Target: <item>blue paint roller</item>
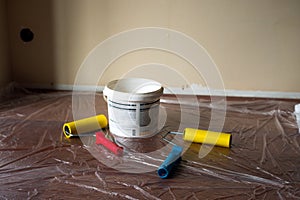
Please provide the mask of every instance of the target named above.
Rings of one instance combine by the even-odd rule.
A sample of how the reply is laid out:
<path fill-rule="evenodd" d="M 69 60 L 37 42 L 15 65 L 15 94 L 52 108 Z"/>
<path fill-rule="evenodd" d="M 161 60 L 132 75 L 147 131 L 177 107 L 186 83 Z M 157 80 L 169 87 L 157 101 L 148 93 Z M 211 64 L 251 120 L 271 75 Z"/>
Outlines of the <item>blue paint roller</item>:
<path fill-rule="evenodd" d="M 172 149 L 172 150 L 164 161 L 160 166 L 157 171 L 158 174 L 160 178 L 164 179 L 168 177 L 169 176 L 171 171 L 174 166 L 178 164 L 181 159 L 181 155 L 183 150 L 183 148 L 177 145 L 174 145 Z"/>

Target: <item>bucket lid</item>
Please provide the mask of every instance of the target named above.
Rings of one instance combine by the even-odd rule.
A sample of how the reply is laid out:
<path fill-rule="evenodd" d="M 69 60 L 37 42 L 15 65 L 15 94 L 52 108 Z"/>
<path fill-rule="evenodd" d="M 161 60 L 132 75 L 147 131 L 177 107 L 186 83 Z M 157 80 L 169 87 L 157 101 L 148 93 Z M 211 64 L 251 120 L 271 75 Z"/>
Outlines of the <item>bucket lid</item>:
<path fill-rule="evenodd" d="M 154 101 L 160 98 L 160 97 L 163 93 L 163 88 L 161 84 L 160 83 L 153 80 L 140 78 L 124 78 L 126 79 L 122 79 L 114 80 L 108 83 L 105 87 L 103 91 L 103 94 L 109 98 L 115 100 L 120 100 L 141 102 L 145 101 L 149 102 L 150 101 Z"/>

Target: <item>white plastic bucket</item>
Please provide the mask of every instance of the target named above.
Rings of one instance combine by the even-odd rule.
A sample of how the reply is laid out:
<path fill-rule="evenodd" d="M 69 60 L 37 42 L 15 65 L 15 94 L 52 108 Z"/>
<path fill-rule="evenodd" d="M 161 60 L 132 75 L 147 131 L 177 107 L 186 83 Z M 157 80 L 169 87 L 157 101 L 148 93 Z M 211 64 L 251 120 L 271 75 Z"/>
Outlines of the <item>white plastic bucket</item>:
<path fill-rule="evenodd" d="M 159 111 L 160 97 L 163 93 L 163 88 L 160 83 L 152 80 L 139 78 L 128 78 L 111 81 L 106 85 L 103 92 L 104 98 L 107 102 L 108 108 L 109 128 L 111 133 L 120 137 L 139 138 L 151 137 L 158 132 L 158 125 Z"/>

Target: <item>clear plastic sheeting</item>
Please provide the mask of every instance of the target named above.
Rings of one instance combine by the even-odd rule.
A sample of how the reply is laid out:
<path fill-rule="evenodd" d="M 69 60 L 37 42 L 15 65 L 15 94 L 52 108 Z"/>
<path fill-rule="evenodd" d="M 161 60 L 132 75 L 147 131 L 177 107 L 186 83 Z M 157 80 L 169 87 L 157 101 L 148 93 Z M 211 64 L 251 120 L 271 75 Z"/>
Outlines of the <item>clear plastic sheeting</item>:
<path fill-rule="evenodd" d="M 298 105 L 295 105 L 295 110 L 294 114 L 295 114 L 298 126 L 299 132 L 300 134 L 300 104 L 296 104 Z"/>
<path fill-rule="evenodd" d="M 214 147 L 205 158 L 199 158 L 198 152 L 201 147 L 207 148 L 203 145 L 194 143 L 189 145 L 182 156 L 182 160 L 174 170 L 171 177 L 166 179 L 161 179 L 155 171 L 167 156 L 168 152 L 173 146 L 160 139 L 165 132 L 178 130 L 182 112 L 192 121 L 195 114 L 195 105 L 199 108 L 200 123 L 198 128 L 207 129 L 211 119 L 211 109 L 218 109 L 218 103 L 212 103 L 208 97 L 198 97 L 198 103 L 191 102 L 188 96 L 182 98 L 182 106 L 178 102 L 176 96 L 162 96 L 161 105 L 167 115 L 166 121 L 160 133 L 151 138 L 145 139 L 130 140 L 122 138 L 115 138 L 118 143 L 124 147 L 125 151 L 122 157 L 115 156 L 104 148 L 94 144 L 95 139 L 92 135 L 67 140 L 62 133 L 62 127 L 65 122 L 73 120 L 72 109 L 72 92 L 52 91 L 44 92 L 38 91 L 32 92 L 22 89 L 12 89 L 1 95 L 0 114 L 0 199 L 295 199 L 300 198 L 300 136 L 294 112 L 294 107 L 300 100 L 249 99 L 227 98 L 226 116 L 223 131 L 232 134 L 232 148 Z M 106 105 L 101 93 L 96 93 L 96 113 L 108 115 Z M 164 147 L 156 157 L 146 153 Z M 168 138 L 179 145 L 185 143 L 179 138 Z M 91 105 L 81 100 L 83 110 Z M 139 173 L 139 169 L 149 168 L 148 172 Z M 84 99 L 90 93 L 82 93 L 80 97 Z"/>

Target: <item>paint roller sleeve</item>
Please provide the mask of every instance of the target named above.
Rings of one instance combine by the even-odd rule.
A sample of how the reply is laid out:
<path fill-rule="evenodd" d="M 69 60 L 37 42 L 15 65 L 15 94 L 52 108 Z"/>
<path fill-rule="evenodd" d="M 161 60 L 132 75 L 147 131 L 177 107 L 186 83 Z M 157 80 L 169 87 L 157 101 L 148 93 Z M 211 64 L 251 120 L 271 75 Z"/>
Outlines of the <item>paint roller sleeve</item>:
<path fill-rule="evenodd" d="M 107 138 L 105 136 L 103 133 L 104 132 L 96 132 L 96 144 L 101 145 L 103 146 L 116 155 L 120 155 L 119 156 L 123 154 L 123 147 L 119 146 L 115 143 L 111 141 Z"/>
<path fill-rule="evenodd" d="M 228 147 L 228 149 L 231 145 L 231 134 L 219 132 L 216 132 L 204 130 L 190 128 L 186 128 L 184 131 L 183 138 L 185 141 L 189 141 L 191 142 L 209 144 L 224 147 Z"/>
<path fill-rule="evenodd" d="M 158 174 L 160 178 L 164 179 L 168 177 L 170 174 L 173 167 L 177 164 L 178 164 L 181 159 L 181 156 L 183 149 L 182 147 L 176 145 L 174 146 L 173 146 L 172 150 L 164 161 L 159 168 L 158 167 L 157 174 Z"/>
<path fill-rule="evenodd" d="M 67 139 L 68 138 L 79 136 L 80 133 L 85 133 L 101 129 L 102 128 L 106 128 L 108 124 L 107 119 L 104 114 L 100 114 L 100 115 L 95 116 L 78 120 L 66 123 L 63 126 L 63 132 Z"/>

